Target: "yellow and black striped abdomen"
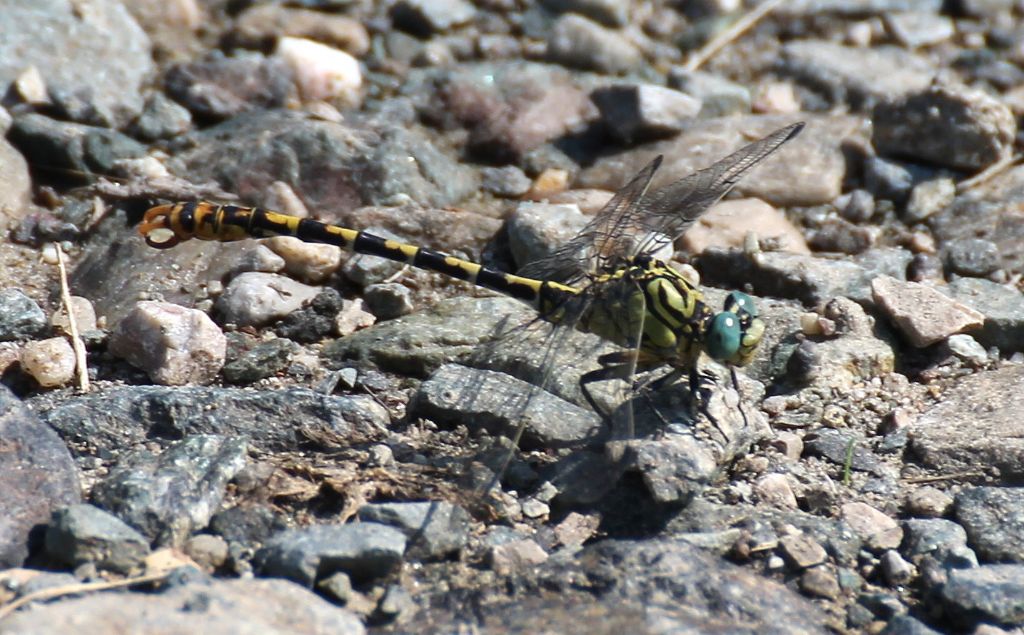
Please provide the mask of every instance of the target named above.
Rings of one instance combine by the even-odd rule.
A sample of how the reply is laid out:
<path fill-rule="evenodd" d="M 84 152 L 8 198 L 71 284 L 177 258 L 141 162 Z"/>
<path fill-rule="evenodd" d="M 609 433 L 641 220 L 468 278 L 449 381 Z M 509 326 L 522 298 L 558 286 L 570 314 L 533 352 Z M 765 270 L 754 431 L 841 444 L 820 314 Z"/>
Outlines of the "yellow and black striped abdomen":
<path fill-rule="evenodd" d="M 575 288 L 548 281 L 535 280 L 498 271 L 433 250 L 379 237 L 369 233 L 263 209 L 201 202 L 191 202 L 156 206 L 147 211 L 138 229 L 150 246 L 162 249 L 172 247 L 185 240 L 194 239 L 227 242 L 250 238 L 261 238 L 277 236 L 292 236 L 304 241 L 329 244 L 357 253 L 381 257 L 442 274 L 508 295 L 533 305 L 543 313 L 563 303 L 565 299 L 579 292 Z"/>

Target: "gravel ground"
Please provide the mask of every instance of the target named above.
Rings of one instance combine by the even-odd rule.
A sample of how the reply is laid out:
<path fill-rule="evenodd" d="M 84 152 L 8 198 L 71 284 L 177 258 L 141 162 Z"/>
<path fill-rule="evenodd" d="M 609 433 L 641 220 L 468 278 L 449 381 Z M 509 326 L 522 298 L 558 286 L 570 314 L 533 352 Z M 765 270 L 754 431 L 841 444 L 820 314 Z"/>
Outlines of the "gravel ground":
<path fill-rule="evenodd" d="M 1018 117 L 1024 114 L 1024 25 L 1020 3 L 996 0 L 797 0 L 763 3 L 588 0 L 311 0 L 300 2 L 6 0 L 0 15 L 0 232 L 0 581 L 0 631 L 7 633 L 538 633 L 1002 633 L 1024 629 L 1024 170 L 1016 165 Z M 705 364 L 718 377 L 705 413 L 693 415 L 685 385 L 669 385 L 625 401 L 614 386 L 596 395 L 613 415 L 604 419 L 589 409 L 577 382 L 611 346 L 581 332 L 559 332 L 557 347 L 527 306 L 430 272 L 287 238 L 149 248 L 135 229 L 149 205 L 200 199 L 264 206 L 438 249 L 509 271 L 566 241 L 654 156 L 664 157 L 652 187 L 665 185 L 797 120 L 805 130 L 755 169 L 664 256 L 701 281 L 707 301 L 717 308 L 732 288 L 750 292 L 768 329 L 756 357 L 733 382 L 724 368 Z M 63 300 L 58 260 L 66 262 L 70 301 Z"/>

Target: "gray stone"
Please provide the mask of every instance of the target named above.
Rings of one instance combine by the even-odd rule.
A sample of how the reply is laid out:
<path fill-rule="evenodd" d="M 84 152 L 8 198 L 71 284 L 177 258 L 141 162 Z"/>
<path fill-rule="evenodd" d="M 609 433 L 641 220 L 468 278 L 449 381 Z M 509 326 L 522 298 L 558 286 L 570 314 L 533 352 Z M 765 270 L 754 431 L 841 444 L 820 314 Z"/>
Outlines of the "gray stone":
<path fill-rule="evenodd" d="M 297 447 L 300 437 L 295 432 L 305 430 L 312 436 L 326 430 L 332 435 L 369 436 L 385 428 L 389 418 L 386 410 L 368 396 L 336 397 L 300 388 L 261 391 L 217 388 L 173 388 L 149 386 L 113 388 L 71 398 L 55 396 L 34 400 L 33 405 L 42 420 L 70 441 L 89 439 L 91 451 L 106 456 L 154 439 L 180 439 L 200 435 L 222 435 L 226 437 L 247 439 L 257 448 L 270 452 Z"/>
<path fill-rule="evenodd" d="M 283 531 L 270 538 L 255 556 L 255 563 L 263 575 L 286 578 L 310 588 L 319 580 L 341 570 L 357 582 L 366 582 L 388 574 L 401 563 L 406 544 L 405 534 L 398 529 L 377 523 L 355 523 L 346 525 L 318 525 Z"/>
<path fill-rule="evenodd" d="M 1021 433 L 1023 423 L 1019 413 L 1024 412 L 1024 393 L 1017 389 L 1024 380 L 1024 369 L 1019 365 L 1009 365 L 997 370 L 979 372 L 964 379 L 944 394 L 943 401 L 923 411 L 910 427 L 910 455 L 928 467 L 945 473 L 978 471 L 979 466 L 998 471 L 1002 478 L 1012 482 L 1024 475 L 1024 437 Z M 963 430 L 971 430 L 966 436 Z"/>
<path fill-rule="evenodd" d="M 317 287 L 306 285 L 281 275 L 256 272 L 247 272 L 239 275 L 230 282 L 216 303 L 216 308 L 223 317 L 224 321 L 242 326 L 261 326 L 280 319 L 299 309 L 306 303 L 311 301 L 321 290 Z"/>
<path fill-rule="evenodd" d="M 393 584 L 388 586 L 377 607 L 377 616 L 382 619 L 387 621 L 404 622 L 412 614 L 416 607 L 416 603 L 410 593 L 398 584 Z"/>
<path fill-rule="evenodd" d="M 597 89 L 591 93 L 591 98 L 597 106 L 606 127 L 617 140 L 628 145 L 636 142 L 675 135 L 685 129 L 688 122 L 696 117 L 701 110 L 701 102 L 685 93 L 661 86 L 650 84 L 617 84 Z"/>
<path fill-rule="evenodd" d="M 143 110 L 139 117 L 132 125 L 133 134 L 142 140 L 153 141 L 173 137 L 188 131 L 192 124 L 191 114 L 186 108 L 173 101 L 161 92 L 155 92 L 147 97 Z"/>
<path fill-rule="evenodd" d="M 264 108 L 282 108 L 294 88 L 292 75 L 284 62 L 276 58 L 268 58 L 261 54 L 243 52 L 229 57 L 216 53 L 198 61 L 177 64 L 169 68 L 163 80 L 168 94 L 198 117 L 209 119 L 226 119 L 246 112 Z"/>
<path fill-rule="evenodd" d="M 956 301 L 933 287 L 913 282 L 903 282 L 887 276 L 881 276 L 872 280 L 872 296 L 877 307 L 889 317 L 896 327 L 915 347 L 922 348 L 966 330 L 975 330 L 984 323 L 984 315 L 970 307 Z"/>
<path fill-rule="evenodd" d="M 985 320 L 980 330 L 972 333 L 973 337 L 985 347 L 993 346 L 1005 353 L 1024 351 L 1024 294 L 988 280 L 977 278 L 959 278 L 951 282 L 948 287 L 949 294 L 955 299 L 981 312 L 984 316 Z"/>
<path fill-rule="evenodd" d="M 35 301 L 28 297 L 19 289 L 10 289 L 0 290 L 0 341 L 6 341 L 28 339 L 41 334 L 48 326 L 45 314 Z"/>
<path fill-rule="evenodd" d="M 0 453 L 0 490 L 3 494 L 3 512 L 0 516 L 0 566 L 7 568 L 21 566 L 30 552 L 30 534 L 35 528 L 48 522 L 52 510 L 77 503 L 81 500 L 81 489 L 77 470 L 67 447 L 50 427 L 43 422 L 5 387 L 0 386 L 0 436 L 6 449 Z"/>
<path fill-rule="evenodd" d="M 924 486 L 913 491 L 908 495 L 905 505 L 907 512 L 915 516 L 930 518 L 939 518 L 945 516 L 953 506 L 954 500 L 950 495 L 934 487 Z"/>
<path fill-rule="evenodd" d="M 393 319 L 411 313 L 415 307 L 413 303 L 412 294 L 409 288 L 399 283 L 392 282 L 390 283 L 377 283 L 367 286 L 364 291 L 364 299 L 370 311 L 378 318 L 382 320 Z"/>
<path fill-rule="evenodd" d="M 400 0 L 391 8 L 391 16 L 395 26 L 420 36 L 426 37 L 434 33 L 447 31 L 453 27 L 466 23 L 473 19 L 476 11 L 472 3 L 462 0 Z"/>
<path fill-rule="evenodd" d="M 903 215 L 904 220 L 909 223 L 920 222 L 937 213 L 953 202 L 956 194 L 956 186 L 951 178 L 939 178 L 919 183 L 913 187 Z"/>
<path fill-rule="evenodd" d="M 398 274 L 406 264 L 380 257 L 361 254 L 356 254 L 349 258 L 342 267 L 342 271 L 347 279 L 362 287 L 384 282 Z M 407 239 L 381 227 L 371 226 L 366 229 L 367 233 L 386 240 L 391 240 L 402 243 L 408 243 Z"/>
<path fill-rule="evenodd" d="M 902 614 L 893 616 L 887 623 L 885 628 L 881 631 L 881 635 L 940 635 L 940 631 L 938 631 L 929 627 L 919 620 L 909 615 Z"/>
<path fill-rule="evenodd" d="M 191 532 L 205 527 L 222 502 L 227 484 L 246 463 L 247 443 L 243 440 L 231 440 L 211 435 L 195 435 L 171 445 L 157 457 L 142 451 L 119 465 L 93 488 L 92 496 L 95 503 L 142 532 L 149 540 L 158 545 L 181 547 Z"/>
<path fill-rule="evenodd" d="M 979 89 L 939 83 L 918 91 L 909 91 L 904 98 L 880 104 L 873 111 L 873 144 L 880 155 L 904 157 L 962 170 L 980 170 L 1003 158 L 1011 149 L 1016 133 L 1016 122 L 1009 108 L 1001 102 Z"/>
<path fill-rule="evenodd" d="M 930 83 L 935 70 L 927 59 L 893 46 L 854 47 L 821 40 L 791 40 L 783 46 L 779 69 L 784 75 L 796 78 L 813 90 L 823 93 L 826 99 L 833 104 L 847 103 L 858 109 L 868 109 L 878 102 L 925 89 Z"/>
<path fill-rule="evenodd" d="M 114 173 L 116 162 L 123 159 L 133 159 L 145 156 L 146 146 L 115 130 L 79 124 L 58 121 L 36 113 L 27 113 L 16 118 L 8 136 L 9 140 L 22 151 L 31 163 L 45 166 L 50 169 L 63 169 L 72 174 L 88 175 L 92 174 L 107 175 Z"/>
<path fill-rule="evenodd" d="M 359 510 L 360 520 L 398 527 L 408 537 L 407 557 L 413 558 L 441 559 L 458 553 L 468 541 L 470 516 L 464 509 L 443 501 L 431 501 L 429 502 L 373 503 L 362 506 Z"/>
<path fill-rule="evenodd" d="M 977 238 L 966 238 L 952 241 L 944 245 L 945 257 L 950 272 L 963 276 L 983 277 L 995 271 L 999 265 L 1000 257 L 997 245 L 988 240 Z"/>
<path fill-rule="evenodd" d="M 595 443 L 602 437 L 601 419 L 593 412 L 564 400 L 514 377 L 493 371 L 450 364 L 442 367 L 423 383 L 409 407 L 411 414 L 440 422 L 467 425 L 474 429 L 479 428 L 517 439 L 521 427 L 522 441 L 526 447 L 575 447 L 582 443 Z"/>
<path fill-rule="evenodd" d="M 669 70 L 667 81 L 668 86 L 698 99 L 702 103 L 699 118 L 712 118 L 733 115 L 747 115 L 751 109 L 751 97 L 749 89 L 742 85 L 730 81 L 717 75 L 700 71 L 691 71 L 678 66 Z"/>
<path fill-rule="evenodd" d="M 31 611 L 18 613 L 0 622 L 0 630 L 13 635 L 30 635 L 42 632 L 139 633 L 201 633 L 213 635 L 236 635 L 242 633 L 259 633 L 263 635 L 363 635 L 366 629 L 354 613 L 334 606 L 299 586 L 283 580 L 237 579 L 171 586 L 160 593 L 108 593 L 88 594 L 42 605 Z"/>
<path fill-rule="evenodd" d="M 616 0 L 542 0 L 541 4 L 550 10 L 559 13 L 574 13 L 582 15 L 606 26 L 614 28 L 626 26 L 628 22 L 628 6 Z"/>
<path fill-rule="evenodd" d="M 884 553 L 880 559 L 880 564 L 884 578 L 892 586 L 903 586 L 909 584 L 912 580 L 916 573 L 915 567 L 910 563 L 903 559 L 897 551 L 893 550 L 889 550 Z"/>
<path fill-rule="evenodd" d="M 223 366 L 222 373 L 226 381 L 237 384 L 244 384 L 253 383 L 261 379 L 273 376 L 282 371 L 286 368 L 292 355 L 296 351 L 296 346 L 292 341 L 282 338 L 276 338 L 257 344 L 250 349 L 234 355 L 232 359 Z"/>
<path fill-rule="evenodd" d="M 1024 488 L 996 487 L 972 487 L 958 493 L 955 500 L 955 518 L 966 531 L 972 547 L 983 561 L 1024 563 Z"/>
<path fill-rule="evenodd" d="M 619 33 L 608 29 L 582 16 L 574 14 L 565 14 L 556 19 L 547 42 L 547 58 L 551 61 L 568 67 L 595 71 L 608 74 L 622 74 L 641 64 L 642 58 L 636 47 Z"/>
<path fill-rule="evenodd" d="M 31 212 L 32 188 L 32 179 L 30 175 L 28 165 L 23 155 L 4 138 L 0 142 L 0 231 L 6 231 L 26 217 Z M 0 113 L 0 130 L 6 129 L 2 123 L 3 115 Z"/>
<path fill-rule="evenodd" d="M 35 68 L 42 77 L 49 95 L 72 120 L 112 127 L 121 127 L 135 117 L 142 108 L 141 87 L 154 72 L 155 66 L 148 37 L 122 3 L 103 1 L 93 3 L 87 11 L 66 0 L 13 0 L 5 4 L 3 18 L 0 22 L 0 92 L 7 93 L 12 82 L 29 68 Z M 96 69 L 104 69 L 104 73 L 95 73 Z M 66 55 L 73 49 L 74 55 Z"/>
<path fill-rule="evenodd" d="M 979 622 L 993 622 L 1010 626 L 1019 626 L 1024 623 L 1024 564 L 1004 564 L 1000 565 L 988 565 L 967 569 L 950 570 L 948 582 L 940 590 L 941 599 L 946 608 L 946 614 L 960 626 L 967 629 L 979 626 Z"/>
<path fill-rule="evenodd" d="M 518 204 L 508 220 L 509 247 L 519 267 L 549 255 L 560 245 L 572 238 L 583 228 L 590 219 L 582 214 L 578 206 L 571 204 L 551 204 L 526 201 Z"/>
<path fill-rule="evenodd" d="M 801 534 L 802 535 L 787 536 L 780 539 L 779 544 L 782 553 L 792 567 L 804 569 L 825 563 L 827 555 L 823 547 L 812 538 Z"/>
<path fill-rule="evenodd" d="M 840 467 L 844 468 L 848 464 L 850 469 L 882 476 L 886 474 L 887 467 L 871 450 L 864 439 L 859 438 L 851 432 L 824 428 L 804 436 L 805 455 L 821 457 Z"/>
<path fill-rule="evenodd" d="M 951 17 L 927 12 L 908 11 L 888 13 L 884 15 L 886 28 L 899 43 L 908 48 L 915 48 L 934 45 L 944 42 L 953 37 L 956 31 Z"/>
<path fill-rule="evenodd" d="M 967 546 L 967 536 L 965 530 L 955 522 L 943 519 L 909 519 L 904 521 L 905 539 L 901 549 L 902 555 L 913 562 L 924 556 L 931 556 L 947 567 L 952 566 L 956 567 L 977 566 L 976 556 Z"/>
<path fill-rule="evenodd" d="M 989 360 L 989 356 L 985 348 L 972 337 L 969 335 L 961 334 L 951 336 L 947 339 L 946 346 L 951 354 L 975 367 L 983 367 Z"/>
<path fill-rule="evenodd" d="M 46 532 L 45 542 L 47 554 L 58 561 L 75 567 L 87 563 L 92 563 L 99 569 L 127 575 L 141 571 L 145 557 L 150 553 L 148 540 L 115 516 L 92 505 L 78 504 L 55 511 Z"/>
<path fill-rule="evenodd" d="M 986 240 L 996 245 L 998 267 L 1011 272 L 1024 272 L 1024 209 L 1019 192 L 1024 181 L 1024 169 L 1012 168 L 1000 178 L 996 179 L 980 192 L 958 197 L 953 203 L 928 219 L 928 224 L 938 244 L 945 247 L 959 241 Z"/>
<path fill-rule="evenodd" d="M 486 166 L 481 169 L 482 189 L 498 196 L 508 198 L 517 198 L 527 193 L 533 183 L 520 168 L 515 166 L 492 167 Z"/>
<path fill-rule="evenodd" d="M 111 335 L 109 345 L 110 352 L 144 371 L 155 382 L 166 385 L 205 384 L 213 380 L 223 366 L 226 352 L 226 338 L 217 325 L 202 311 L 162 302 L 143 301 L 119 323 Z"/>

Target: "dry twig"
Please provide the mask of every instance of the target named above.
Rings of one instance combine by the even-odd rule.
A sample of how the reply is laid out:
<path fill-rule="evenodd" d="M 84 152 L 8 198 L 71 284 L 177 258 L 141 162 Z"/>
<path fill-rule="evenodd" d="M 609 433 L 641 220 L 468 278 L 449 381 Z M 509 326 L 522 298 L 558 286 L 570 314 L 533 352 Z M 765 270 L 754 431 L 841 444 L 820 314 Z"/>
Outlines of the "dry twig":
<path fill-rule="evenodd" d="M 688 59 L 684 67 L 686 71 L 695 71 L 723 48 L 741 36 L 775 8 L 783 0 L 766 0 L 740 19 L 734 24 L 707 43 Z"/>

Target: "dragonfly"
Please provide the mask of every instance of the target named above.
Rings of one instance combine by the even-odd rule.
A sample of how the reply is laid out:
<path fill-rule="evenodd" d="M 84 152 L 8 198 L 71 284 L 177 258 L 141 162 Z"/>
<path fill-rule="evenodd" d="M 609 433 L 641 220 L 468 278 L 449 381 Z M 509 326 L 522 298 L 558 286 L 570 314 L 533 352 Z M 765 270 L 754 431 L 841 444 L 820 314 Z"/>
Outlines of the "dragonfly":
<path fill-rule="evenodd" d="M 649 187 L 663 160 L 658 155 L 618 191 L 579 233 L 544 257 L 523 266 L 514 275 L 427 248 L 383 238 L 367 232 L 259 208 L 200 201 L 161 204 L 148 209 L 138 229 L 149 246 L 165 250 L 189 239 L 226 242 L 287 235 L 309 242 L 334 245 L 356 253 L 381 257 L 468 282 L 517 299 L 533 307 L 539 319 L 561 328 L 573 328 L 595 335 L 617 346 L 617 351 L 599 356 L 597 368 L 581 374 L 578 387 L 591 408 L 605 420 L 611 415 L 592 394 L 591 384 L 615 379 L 630 382 L 640 373 L 668 366 L 669 371 L 645 387 L 652 391 L 687 376 L 691 401 L 699 406 L 706 398 L 710 377 L 698 368 L 703 355 L 734 370 L 751 362 L 766 328 L 750 295 L 732 290 L 718 312 L 706 303 L 700 288 L 655 254 L 676 241 L 710 207 L 730 192 L 745 174 L 801 132 L 805 124 L 798 122 L 777 130 L 745 146 L 708 167 L 654 190 Z M 512 442 L 518 445 L 521 425 Z"/>

